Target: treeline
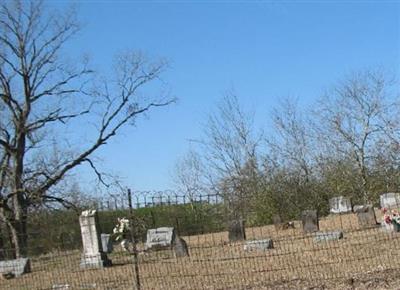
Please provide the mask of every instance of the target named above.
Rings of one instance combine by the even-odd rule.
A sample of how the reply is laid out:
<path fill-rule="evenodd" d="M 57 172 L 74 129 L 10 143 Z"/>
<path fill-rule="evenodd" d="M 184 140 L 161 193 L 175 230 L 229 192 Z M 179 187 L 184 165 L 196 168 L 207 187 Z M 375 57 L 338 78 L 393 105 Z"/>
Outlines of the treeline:
<path fill-rule="evenodd" d="M 308 108 L 300 107 L 295 100 L 289 99 L 281 101 L 280 106 L 267 113 L 269 120 L 260 128 L 255 127 L 254 114 L 245 111 L 234 94 L 228 94 L 209 117 L 204 128 L 203 136 L 191 144 L 191 150 L 176 163 L 175 179 L 178 189 L 191 197 L 207 192 L 217 193 L 223 196 L 232 216 L 238 216 L 254 223 L 270 220 L 274 214 L 278 214 L 286 220 L 297 218 L 304 209 L 317 209 L 321 215 L 328 213 L 329 207 L 328 202 L 329 198 L 342 195 L 350 198 L 354 204 L 363 204 L 367 203 L 377 205 L 380 192 L 399 192 L 400 178 L 400 108 L 398 83 L 386 73 L 380 70 L 368 70 L 352 74 L 336 83 Z"/>
<path fill-rule="evenodd" d="M 185 204 L 163 205 L 134 209 L 134 219 L 137 226 L 136 230 L 139 240 L 145 242 L 148 228 L 166 227 L 175 227 L 179 235 L 194 235 L 213 232 L 218 232 L 226 229 L 226 223 L 223 206 L 220 204 L 214 204 L 203 203 L 199 204 Z M 44 209 L 32 213 L 28 228 L 29 241 L 28 250 L 29 256 L 34 256 L 59 251 L 81 249 L 82 245 L 79 218 L 80 210 L 52 210 Z M 117 223 L 118 218 L 125 217 L 130 217 L 129 210 L 125 209 L 119 210 L 107 210 L 99 211 L 99 225 L 102 233 L 112 234 L 114 228 Z M 0 255 L 4 258 L 13 258 L 12 242 L 4 237 L 8 236 L 6 227 L 2 226 L 2 230 L 1 235 L 3 243 Z"/>

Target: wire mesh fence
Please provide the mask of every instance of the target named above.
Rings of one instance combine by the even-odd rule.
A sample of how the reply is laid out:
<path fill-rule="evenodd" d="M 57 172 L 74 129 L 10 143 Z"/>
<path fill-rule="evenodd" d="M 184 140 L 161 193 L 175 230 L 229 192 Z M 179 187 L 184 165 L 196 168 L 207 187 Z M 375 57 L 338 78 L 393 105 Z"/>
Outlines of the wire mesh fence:
<path fill-rule="evenodd" d="M 119 198 L 119 203 L 103 202 L 95 212 L 87 211 L 83 213 L 70 210 L 37 210 L 29 213 L 26 251 L 23 256 L 29 259 L 17 258 L 13 237 L 7 224 L 1 224 L 0 255 L 1 289 L 235 289 L 363 288 L 395 289 L 400 281 L 398 274 L 400 267 L 400 236 L 396 211 L 400 205 L 396 194 L 382 195 L 380 203 L 389 208 L 386 212 L 376 206 L 353 206 L 345 198 L 331 199 L 330 212 L 322 213 L 312 210 L 304 211 L 295 218 L 288 220 L 277 213 L 260 219 L 257 212 L 248 209 L 239 215 L 233 215 L 222 198 L 217 195 L 206 195 L 189 198 L 170 192 L 157 193 L 134 193 L 129 205 L 128 193 Z M 126 218 L 128 227 L 120 231 L 114 229 L 117 224 L 123 224 L 120 218 Z"/>

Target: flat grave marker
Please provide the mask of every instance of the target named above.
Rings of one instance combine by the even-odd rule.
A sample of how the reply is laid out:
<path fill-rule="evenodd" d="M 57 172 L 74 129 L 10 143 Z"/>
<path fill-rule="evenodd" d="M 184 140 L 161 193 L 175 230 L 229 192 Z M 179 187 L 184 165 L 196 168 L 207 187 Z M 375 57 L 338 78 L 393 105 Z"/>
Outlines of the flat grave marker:
<path fill-rule="evenodd" d="M 315 243 L 330 241 L 339 240 L 343 238 L 343 232 L 339 230 L 338 231 L 322 232 L 318 232 L 314 233 L 314 239 L 313 239 Z"/>
<path fill-rule="evenodd" d="M 244 251 L 250 251 L 257 250 L 264 251 L 269 249 L 273 249 L 273 243 L 272 239 L 264 239 L 260 240 L 256 240 L 246 241 L 243 247 Z"/>

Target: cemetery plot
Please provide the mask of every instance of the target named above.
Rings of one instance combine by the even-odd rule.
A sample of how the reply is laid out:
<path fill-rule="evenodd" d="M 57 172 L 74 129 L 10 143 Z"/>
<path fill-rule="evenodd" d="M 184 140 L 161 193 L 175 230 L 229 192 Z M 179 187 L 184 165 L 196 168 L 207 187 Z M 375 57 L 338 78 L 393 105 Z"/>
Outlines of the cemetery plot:
<path fill-rule="evenodd" d="M 173 251 L 156 251 L 148 255 L 144 254 L 138 256 L 143 289 L 203 289 L 205 284 L 223 288 L 241 289 L 247 285 L 251 289 L 271 289 L 282 284 L 282 289 L 294 289 L 311 287 L 323 284 L 329 289 L 342 289 L 346 287 L 345 281 L 352 277 L 363 279 L 374 277 L 383 273 L 390 273 L 390 269 L 400 268 L 400 260 L 395 258 L 392 251 L 381 251 L 381 249 L 392 249 L 400 244 L 400 235 L 384 235 L 379 228 L 360 229 L 356 213 L 339 216 L 330 216 L 319 221 L 320 232 L 324 234 L 324 240 L 316 245 L 314 239 L 321 234 L 304 235 L 300 225 L 291 231 L 276 231 L 273 225 L 261 227 L 247 228 L 247 242 L 229 243 L 229 232 L 224 232 L 184 237 L 190 250 L 190 257 L 179 258 L 166 254 Z M 79 289 L 85 285 L 97 284 L 95 289 L 132 289 L 132 279 L 134 272 L 131 255 L 124 252 L 118 247 L 109 255 L 115 266 L 87 271 L 79 270 L 80 251 L 55 253 L 31 259 L 32 272 L 15 279 L 0 281 L 2 289 L 27 289 L 27 285 L 32 289 L 52 289 L 52 285 L 69 285 L 71 289 Z M 329 238 L 337 228 L 342 228 L 345 238 L 335 241 L 325 241 L 326 234 L 330 232 Z M 273 248 L 267 246 L 271 243 L 265 237 L 273 240 Z M 388 289 L 396 289 L 395 284 L 389 284 Z M 365 272 L 370 272 L 365 278 L 359 278 Z M 328 276 L 339 280 L 325 280 Z M 139 248 L 143 249 L 145 244 L 140 243 Z M 245 244 L 252 248 L 244 249 Z M 299 220 L 295 224 L 302 224 Z"/>
<path fill-rule="evenodd" d="M 302 219 L 293 222 L 294 228 L 289 231 L 272 225 L 246 228 L 245 239 L 232 241 L 232 232 L 240 233 L 239 237 L 243 238 L 244 224 L 236 222 L 227 227 L 225 231 L 180 237 L 174 227 L 160 227 L 147 230 L 144 240 L 138 243 L 137 261 L 143 289 L 203 289 L 206 284 L 213 288 L 250 289 L 271 289 L 281 285 L 283 289 L 309 288 L 317 286 L 316 281 L 330 288 L 344 289 L 343 281 L 350 279 L 360 280 L 361 275 L 368 272 L 368 279 L 400 268 L 400 261 L 395 250 L 400 246 L 400 234 L 392 230 L 385 232 L 379 227 L 364 227 L 363 220 L 376 222 L 383 219 L 382 213 L 369 206 L 355 206 L 355 213 L 346 213 L 319 218 L 316 210 L 309 210 L 302 213 Z M 126 252 L 119 246 L 111 251 L 107 250 L 114 235 L 100 233 L 97 211 L 82 212 L 79 220 L 81 227 L 82 250 L 66 251 L 57 251 L 40 256 L 30 257 L 31 271 L 16 279 L 13 273 L 6 273 L 0 281 L 0 289 L 64 289 L 55 287 L 70 287 L 67 289 L 132 289 L 136 272 L 132 252 Z M 363 217 L 373 212 L 374 220 Z"/>

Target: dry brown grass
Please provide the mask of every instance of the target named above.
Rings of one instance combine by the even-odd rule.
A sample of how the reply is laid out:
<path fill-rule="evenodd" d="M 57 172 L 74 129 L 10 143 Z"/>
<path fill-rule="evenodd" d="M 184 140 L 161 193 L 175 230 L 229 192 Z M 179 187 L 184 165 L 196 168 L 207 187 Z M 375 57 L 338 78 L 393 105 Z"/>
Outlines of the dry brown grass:
<path fill-rule="evenodd" d="M 349 214 L 338 216 L 330 216 L 320 221 L 320 231 L 343 229 L 344 239 L 337 241 L 314 243 L 312 235 L 303 235 L 299 222 L 296 222 L 296 228 L 277 232 L 273 226 L 260 227 L 247 229 L 247 239 L 272 238 L 274 242 L 274 248 L 265 252 L 244 252 L 242 243 L 228 244 L 227 232 L 186 237 L 190 250 L 190 258 L 175 258 L 170 251 L 161 251 L 139 256 L 142 289 L 335 289 L 400 289 L 400 275 L 395 276 L 400 268 L 400 234 L 382 232 L 380 228 L 360 229 L 355 214 Z M 56 253 L 32 259 L 32 272 L 21 277 L 0 282 L 0 289 L 52 289 L 53 284 L 69 284 L 72 289 L 132 289 L 133 285 L 134 269 L 131 257 L 117 250 L 110 256 L 115 266 L 103 269 L 83 271 L 79 269 L 80 255 L 79 251 Z"/>

